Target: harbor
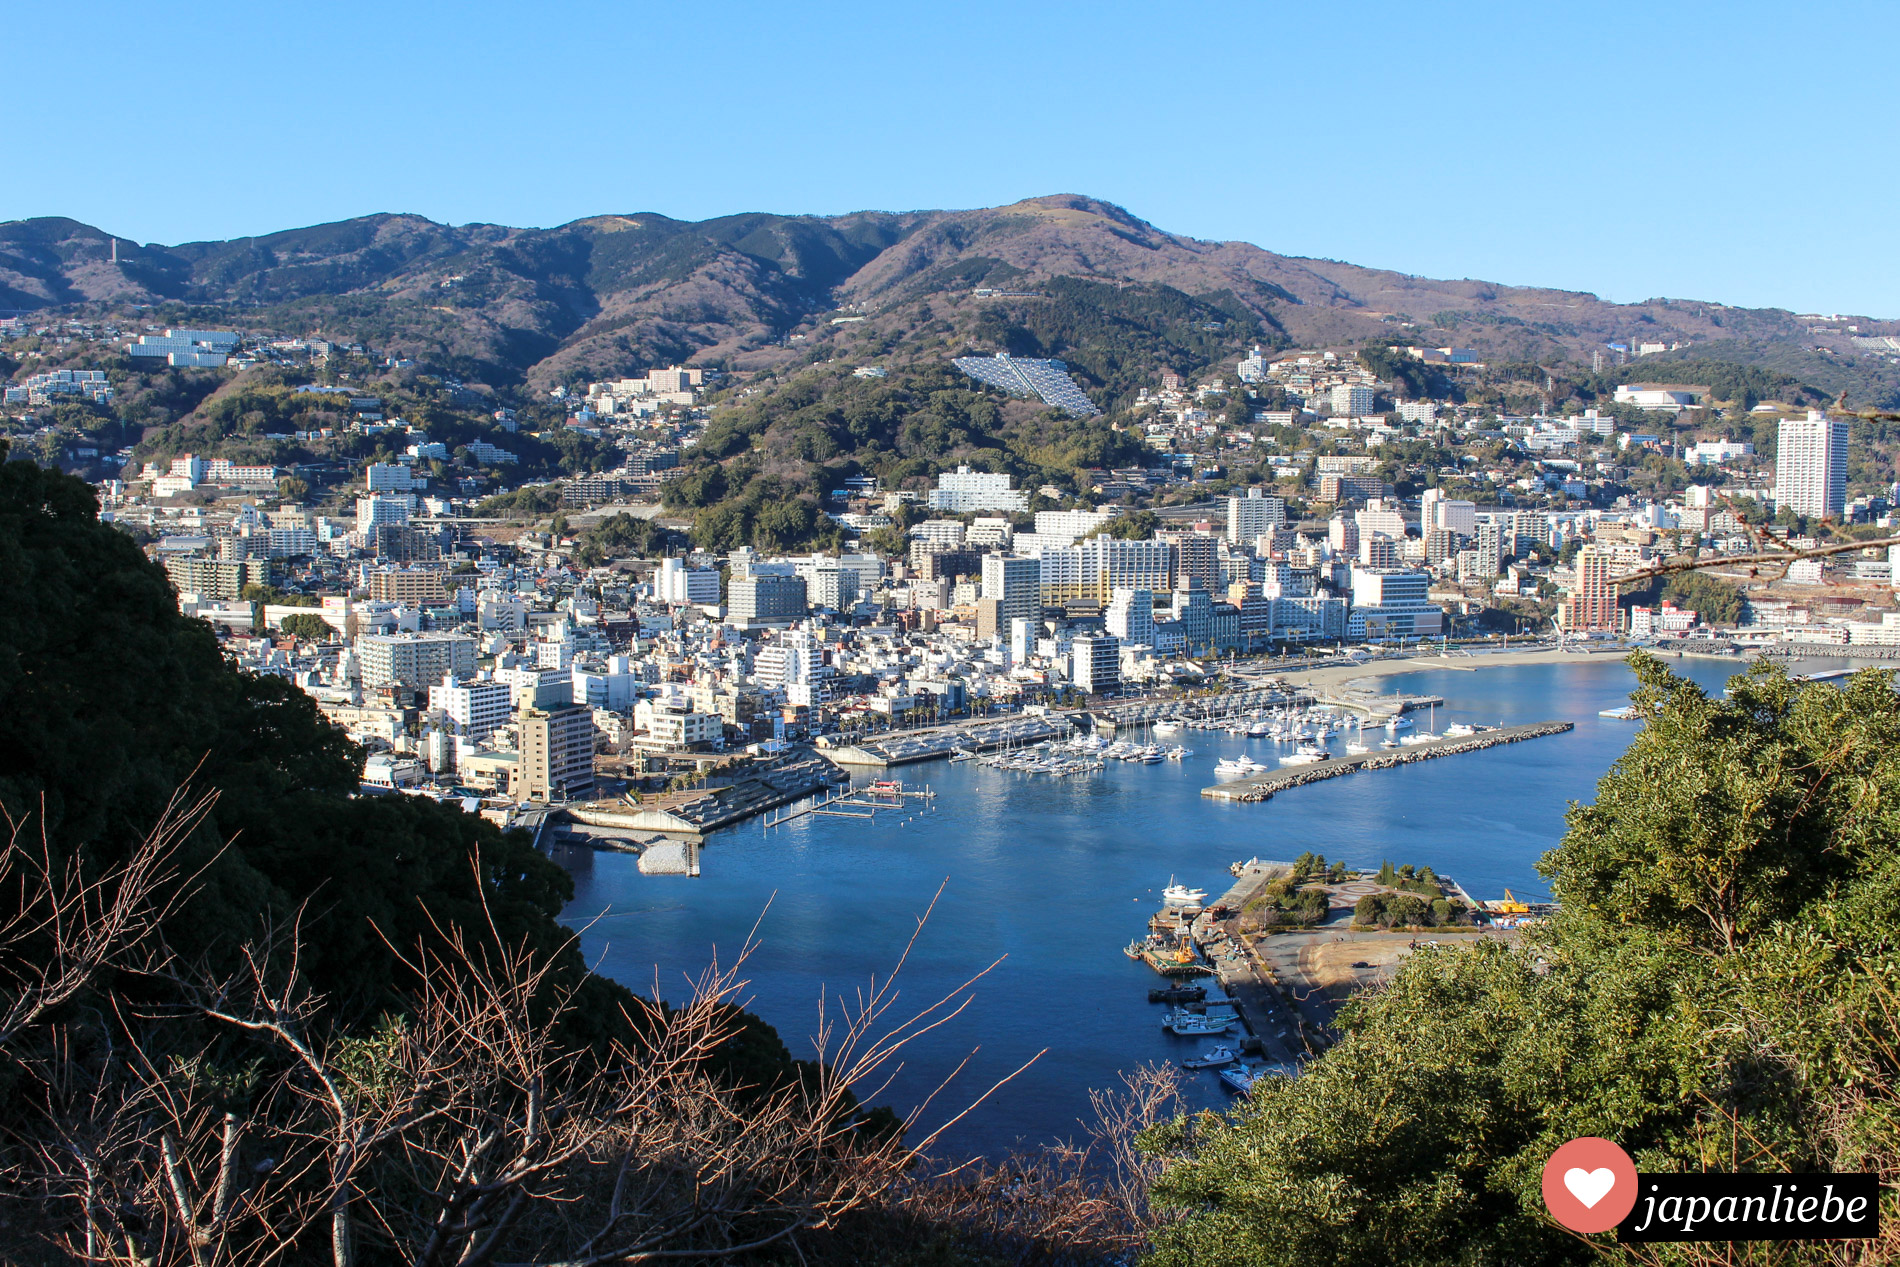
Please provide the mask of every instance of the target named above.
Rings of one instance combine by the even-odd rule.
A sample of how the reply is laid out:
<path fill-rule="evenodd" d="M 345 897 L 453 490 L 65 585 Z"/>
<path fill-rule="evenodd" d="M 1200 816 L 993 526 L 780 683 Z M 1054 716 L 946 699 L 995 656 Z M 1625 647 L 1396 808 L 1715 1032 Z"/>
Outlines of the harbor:
<path fill-rule="evenodd" d="M 902 1073 L 876 1100 L 904 1111 L 923 1101 L 960 1065 L 964 1070 L 925 1116 L 931 1130 L 996 1081 L 995 1111 L 962 1119 L 945 1138 L 956 1148 L 1001 1159 L 1018 1145 L 1067 1136 L 1090 1111 L 1087 1088 L 1115 1086 L 1120 1073 L 1146 1064 L 1196 1061 L 1222 1045 L 1262 1066 L 1296 1065 L 1324 1044 L 1336 1000 L 1399 969 L 1415 936 L 1350 930 L 1350 921 L 1257 936 L 1240 928 L 1251 916 L 1208 920 L 1207 972 L 1178 980 L 1124 954 L 1132 938 L 1145 937 L 1170 877 L 1208 890 L 1208 906 L 1246 905 L 1230 863 L 1322 852 L 1355 871 L 1376 873 L 1383 858 L 1429 864 L 1480 899 L 1514 892 L 1533 908 L 1549 894 L 1535 862 L 1562 837 L 1568 803 L 1593 800 L 1597 780 L 1638 732 L 1598 711 L 1627 703 L 1634 678 L 1619 659 L 1545 656 L 1545 663 L 1490 666 L 1480 673 L 1436 669 L 1378 683 L 1387 695 L 1442 696 L 1448 703 L 1410 713 L 1409 735 L 1462 723 L 1509 729 L 1560 718 L 1576 729 L 1549 742 L 1494 746 L 1485 756 L 1411 764 L 1407 772 L 1319 782 L 1254 809 L 1200 795 L 1218 762 L 1248 755 L 1269 764 L 1298 746 L 1234 733 L 1240 714 L 1224 728 L 1155 733 L 1162 716 L 1116 718 L 1109 741 L 1189 746 L 1197 755 L 1183 762 L 1106 762 L 1102 770 L 1066 779 L 990 767 L 975 758 L 858 774 L 855 783 L 888 776 L 936 793 L 929 810 L 880 811 L 874 820 L 810 813 L 769 829 L 745 823 L 698 850 L 699 877 L 649 874 L 624 852 L 560 850 L 576 889 L 567 917 L 589 960 L 619 980 L 674 992 L 714 961 L 728 965 L 751 938 L 761 948 L 744 966 L 749 1004 L 795 1051 L 807 1046 L 819 998 L 850 997 L 903 960 L 903 997 L 921 1008 L 985 971 L 959 1017 L 908 1048 Z M 1245 1018 L 1222 1036 L 1181 1036 L 1161 1024 L 1188 1003 Z M 1224 1110 L 1236 1099 L 1214 1069 L 1183 1072 L 1188 1108 Z M 1689 660 L 1681 668 L 1718 696 L 1733 666 Z M 1331 751 L 1384 739 L 1384 731 L 1349 728 L 1330 737 Z M 1177 984 L 1205 991 L 1201 999 L 1149 995 Z M 1453 942 L 1498 936 L 1498 931 L 1419 936 Z M 1287 707 L 1286 691 L 1235 713 Z M 1199 702 L 1175 695 L 1171 710 Z"/>

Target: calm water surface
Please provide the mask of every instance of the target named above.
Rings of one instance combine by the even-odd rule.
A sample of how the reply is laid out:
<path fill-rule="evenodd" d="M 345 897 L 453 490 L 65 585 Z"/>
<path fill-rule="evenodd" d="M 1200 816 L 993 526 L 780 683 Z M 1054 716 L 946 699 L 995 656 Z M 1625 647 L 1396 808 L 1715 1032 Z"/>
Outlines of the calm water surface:
<path fill-rule="evenodd" d="M 820 994 L 852 996 L 891 969 L 940 886 L 943 892 L 901 978 L 902 1006 L 919 1009 L 999 958 L 960 1017 L 906 1050 L 906 1066 L 880 1100 L 906 1111 L 966 1057 L 974 1056 L 942 1103 L 960 1106 L 1045 1049 L 1036 1063 L 943 1137 L 942 1152 L 991 1154 L 1077 1135 L 1089 1088 L 1110 1085 L 1122 1069 L 1196 1053 L 1207 1041 L 1177 1039 L 1159 1030 L 1162 1009 L 1145 1002 L 1155 974 L 1123 957 L 1171 876 L 1218 894 L 1229 884 L 1228 864 L 1253 856 L 1288 860 L 1305 849 L 1369 868 L 1384 859 L 1430 865 L 1481 898 L 1545 893 L 1533 863 L 1561 837 L 1566 804 L 1593 798 L 1596 781 L 1630 741 L 1635 726 L 1595 715 L 1625 700 L 1634 678 L 1618 660 L 1589 663 L 1421 672 L 1382 679 L 1380 690 L 1444 696 L 1434 723 L 1520 724 L 1556 718 L 1578 723 L 1568 734 L 1295 788 L 1262 805 L 1231 805 L 1201 798 L 1220 756 L 1279 752 L 1271 742 L 1189 731 L 1177 739 L 1197 754 L 1183 763 L 1113 764 L 1099 775 L 1060 780 L 935 761 L 895 772 L 938 793 L 933 810 L 868 822 L 812 815 L 769 831 L 756 822 L 709 838 L 699 878 L 642 876 L 631 857 L 564 847 L 556 854 L 574 873 L 577 895 L 563 918 L 574 927 L 594 920 L 583 941 L 590 961 L 634 989 L 678 998 L 716 953 L 729 960 L 756 923 L 761 947 L 747 967 L 749 1006 L 777 1028 L 795 1056 L 810 1056 Z M 1718 693 L 1734 665 L 1685 659 L 1671 667 Z M 1210 1074 L 1195 1075 L 1195 1096 L 1212 1105 L 1224 1097 Z"/>

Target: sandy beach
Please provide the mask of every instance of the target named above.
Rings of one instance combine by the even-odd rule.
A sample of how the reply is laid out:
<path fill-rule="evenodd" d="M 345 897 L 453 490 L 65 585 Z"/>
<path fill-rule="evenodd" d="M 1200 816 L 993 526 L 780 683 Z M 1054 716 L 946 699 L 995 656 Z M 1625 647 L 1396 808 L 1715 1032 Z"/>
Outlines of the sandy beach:
<path fill-rule="evenodd" d="M 1628 648 L 1608 649 L 1587 652 L 1540 647 L 1523 650 L 1499 651 L 1474 654 L 1424 655 L 1378 660 L 1356 665 L 1340 665 L 1281 674 L 1291 684 L 1322 688 L 1328 687 L 1345 688 L 1386 676 L 1432 670 L 1476 671 L 1483 668 L 1553 663 L 1594 663 L 1621 660 L 1629 653 Z"/>

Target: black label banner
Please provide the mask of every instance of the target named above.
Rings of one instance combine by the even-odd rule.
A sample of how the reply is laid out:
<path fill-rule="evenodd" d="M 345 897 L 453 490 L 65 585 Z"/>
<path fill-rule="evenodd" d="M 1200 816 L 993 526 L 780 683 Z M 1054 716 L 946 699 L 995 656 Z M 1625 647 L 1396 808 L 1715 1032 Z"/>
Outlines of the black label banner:
<path fill-rule="evenodd" d="M 1781 1240 L 1829 1239 L 1875 1237 L 1879 1231 L 1879 1182 L 1875 1174 L 1807 1174 L 1639 1173 L 1638 1198 L 1632 1211 L 1616 1228 L 1620 1242 Z"/>

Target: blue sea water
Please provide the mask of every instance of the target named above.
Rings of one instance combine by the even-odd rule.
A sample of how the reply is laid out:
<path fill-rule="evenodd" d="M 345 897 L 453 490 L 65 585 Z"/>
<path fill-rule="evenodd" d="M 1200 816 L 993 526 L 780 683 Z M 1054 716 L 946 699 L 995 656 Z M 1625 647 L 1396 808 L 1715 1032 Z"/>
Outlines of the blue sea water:
<path fill-rule="evenodd" d="M 938 902 L 901 975 L 899 1015 L 925 1007 L 993 963 L 960 1016 L 904 1050 L 904 1067 L 876 1099 L 906 1112 L 967 1058 L 969 1064 L 922 1119 L 929 1129 L 1032 1059 L 1033 1063 L 942 1137 L 945 1156 L 990 1155 L 1079 1135 L 1091 1087 L 1112 1086 L 1120 1072 L 1150 1061 L 1177 1059 L 1206 1045 L 1165 1035 L 1145 991 L 1159 979 L 1121 951 L 1143 928 L 1170 877 L 1220 893 L 1230 881 L 1228 864 L 1254 856 L 1287 860 L 1307 849 L 1358 866 L 1412 862 L 1455 877 L 1476 897 L 1543 895 L 1535 860 L 1559 840 L 1568 803 L 1593 799 L 1595 783 L 1636 733 L 1634 724 L 1596 716 L 1625 699 L 1634 679 L 1620 660 L 1419 673 L 1381 679 L 1379 690 L 1445 697 L 1428 721 L 1512 725 L 1559 718 L 1577 723 L 1567 734 L 1294 788 L 1261 805 L 1233 805 L 1200 797 L 1220 756 L 1276 752 L 1271 742 L 1194 731 L 1177 738 L 1197 753 L 1182 763 L 1114 764 L 1098 775 L 1060 780 L 937 761 L 896 771 L 913 787 L 927 783 L 937 794 L 931 809 L 869 822 L 812 815 L 772 830 L 755 821 L 708 839 L 697 878 L 640 875 L 630 856 L 563 847 L 556 852 L 576 878 L 576 896 L 562 918 L 579 928 L 591 963 L 636 990 L 678 999 L 715 954 L 729 961 L 756 926 L 759 948 L 748 963 L 746 1004 L 775 1026 L 795 1056 L 810 1056 L 821 996 L 851 998 L 891 970 L 935 896 Z M 1683 659 L 1670 667 L 1718 694 L 1735 665 Z M 1193 1083 L 1195 1098 L 1216 1105 L 1224 1097 L 1210 1074 Z"/>

